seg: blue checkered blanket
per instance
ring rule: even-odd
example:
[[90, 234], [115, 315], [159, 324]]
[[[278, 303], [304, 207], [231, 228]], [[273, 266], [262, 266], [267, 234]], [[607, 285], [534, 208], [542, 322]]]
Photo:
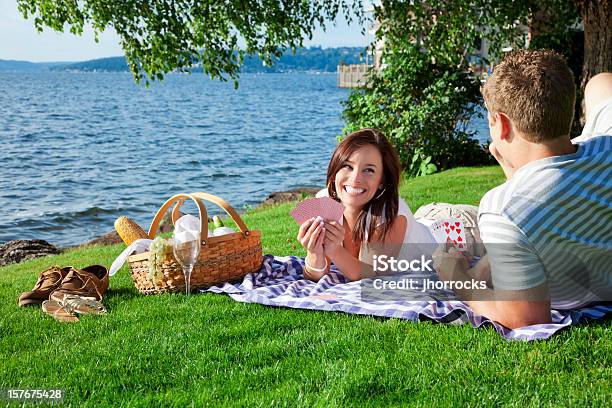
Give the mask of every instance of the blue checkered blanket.
[[486, 327], [491, 326], [506, 339], [519, 340], [528, 340], [545, 339], [564, 328], [588, 320], [601, 318], [612, 312], [612, 306], [596, 306], [570, 311], [552, 311], [553, 323], [536, 325], [511, 330], [482, 316], [473, 313], [468, 305], [458, 300], [435, 300], [435, 296], [428, 296], [428, 299], [404, 301], [398, 299], [390, 300], [376, 300], [362, 296], [362, 282], [349, 282], [334, 266], [329, 273], [316, 283], [303, 278], [303, 258], [293, 257], [276, 257], [266, 254], [260, 272], [247, 275], [242, 282], [233, 284], [227, 283], [222, 286], [214, 286], [202, 291], [227, 294], [236, 301], [284, 307], [330, 311], [403, 319], [412, 321], [429, 320], [450, 324], [461, 324], [470, 323], [474, 327]]

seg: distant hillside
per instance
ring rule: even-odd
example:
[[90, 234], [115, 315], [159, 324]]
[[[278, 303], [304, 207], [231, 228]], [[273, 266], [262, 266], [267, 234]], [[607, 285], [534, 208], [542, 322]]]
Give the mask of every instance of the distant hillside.
[[125, 58], [126, 57], [109, 57], [105, 58], [97, 59], [63, 65], [52, 68], [52, 70], [59, 71], [77, 71], [90, 72], [95, 71], [116, 72], [129, 71]]
[[285, 54], [270, 67], [265, 67], [257, 56], [246, 57], [241, 72], [275, 72], [298, 71], [310, 71], [335, 72], [339, 63], [354, 64], [360, 63], [362, 59], [361, 55], [366, 50], [361, 47], [352, 47], [330, 48], [324, 49], [320, 47], [313, 47], [298, 49], [295, 55], [289, 51]]
[[26, 61], [8, 60], [0, 60], [0, 72], [37, 72], [49, 70], [51, 68], [60, 65], [65, 65], [67, 62], [53, 62], [35, 63]]
[[[241, 71], [248, 73], [266, 72], [311, 71], [335, 72], [337, 66], [341, 61], [348, 64], [354, 64], [360, 62], [364, 48], [358, 47], [352, 47], [330, 48], [324, 49], [319, 47], [299, 48], [294, 56], [290, 50], [278, 59], [272, 67], [265, 67], [258, 57], [249, 56], [246, 58]], [[124, 57], [111, 57], [57, 66], [52, 68], [53, 70], [72, 71], [83, 71], [87, 72], [98, 71], [117, 72], [129, 70]], [[194, 72], [202, 72], [201, 68], [195, 68]]]

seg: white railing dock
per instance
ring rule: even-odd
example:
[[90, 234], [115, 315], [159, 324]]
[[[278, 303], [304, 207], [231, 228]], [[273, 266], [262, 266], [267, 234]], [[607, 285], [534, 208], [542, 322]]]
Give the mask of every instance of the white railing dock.
[[337, 66], [338, 80], [338, 87], [343, 88], [353, 88], [362, 87], [366, 85], [366, 78], [368, 69], [372, 68], [373, 66], [369, 64], [343, 64]]

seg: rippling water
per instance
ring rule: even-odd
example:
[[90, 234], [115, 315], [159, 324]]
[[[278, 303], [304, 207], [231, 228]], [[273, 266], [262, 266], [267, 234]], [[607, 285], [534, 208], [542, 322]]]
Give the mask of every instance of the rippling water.
[[332, 74], [243, 74], [237, 91], [231, 83], [212, 81], [202, 75], [171, 75], [147, 89], [136, 85], [128, 73], [108, 73], [84, 74], [53, 72], [33, 74], [12, 73], [0, 75], [0, 199], [0, 242], [16, 239], [44, 239], [60, 246], [79, 244], [112, 230], [114, 219], [125, 214], [147, 228], [155, 212], [165, 199], [178, 192], [205, 191], [221, 196], [238, 209], [261, 202], [271, 192], [303, 186], [320, 186], [324, 184], [326, 165], [343, 126], [340, 101], [346, 99], [348, 91], [336, 87], [336, 76]]

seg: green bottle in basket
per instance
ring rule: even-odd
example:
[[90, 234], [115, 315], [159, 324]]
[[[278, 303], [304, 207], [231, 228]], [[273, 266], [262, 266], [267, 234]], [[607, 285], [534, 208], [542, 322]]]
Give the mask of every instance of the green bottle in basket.
[[213, 223], [215, 227], [215, 229], [213, 232], [213, 236], [219, 236], [236, 232], [235, 230], [229, 227], [224, 226], [224, 225], [221, 219], [216, 215], [214, 216], [213, 217]]

